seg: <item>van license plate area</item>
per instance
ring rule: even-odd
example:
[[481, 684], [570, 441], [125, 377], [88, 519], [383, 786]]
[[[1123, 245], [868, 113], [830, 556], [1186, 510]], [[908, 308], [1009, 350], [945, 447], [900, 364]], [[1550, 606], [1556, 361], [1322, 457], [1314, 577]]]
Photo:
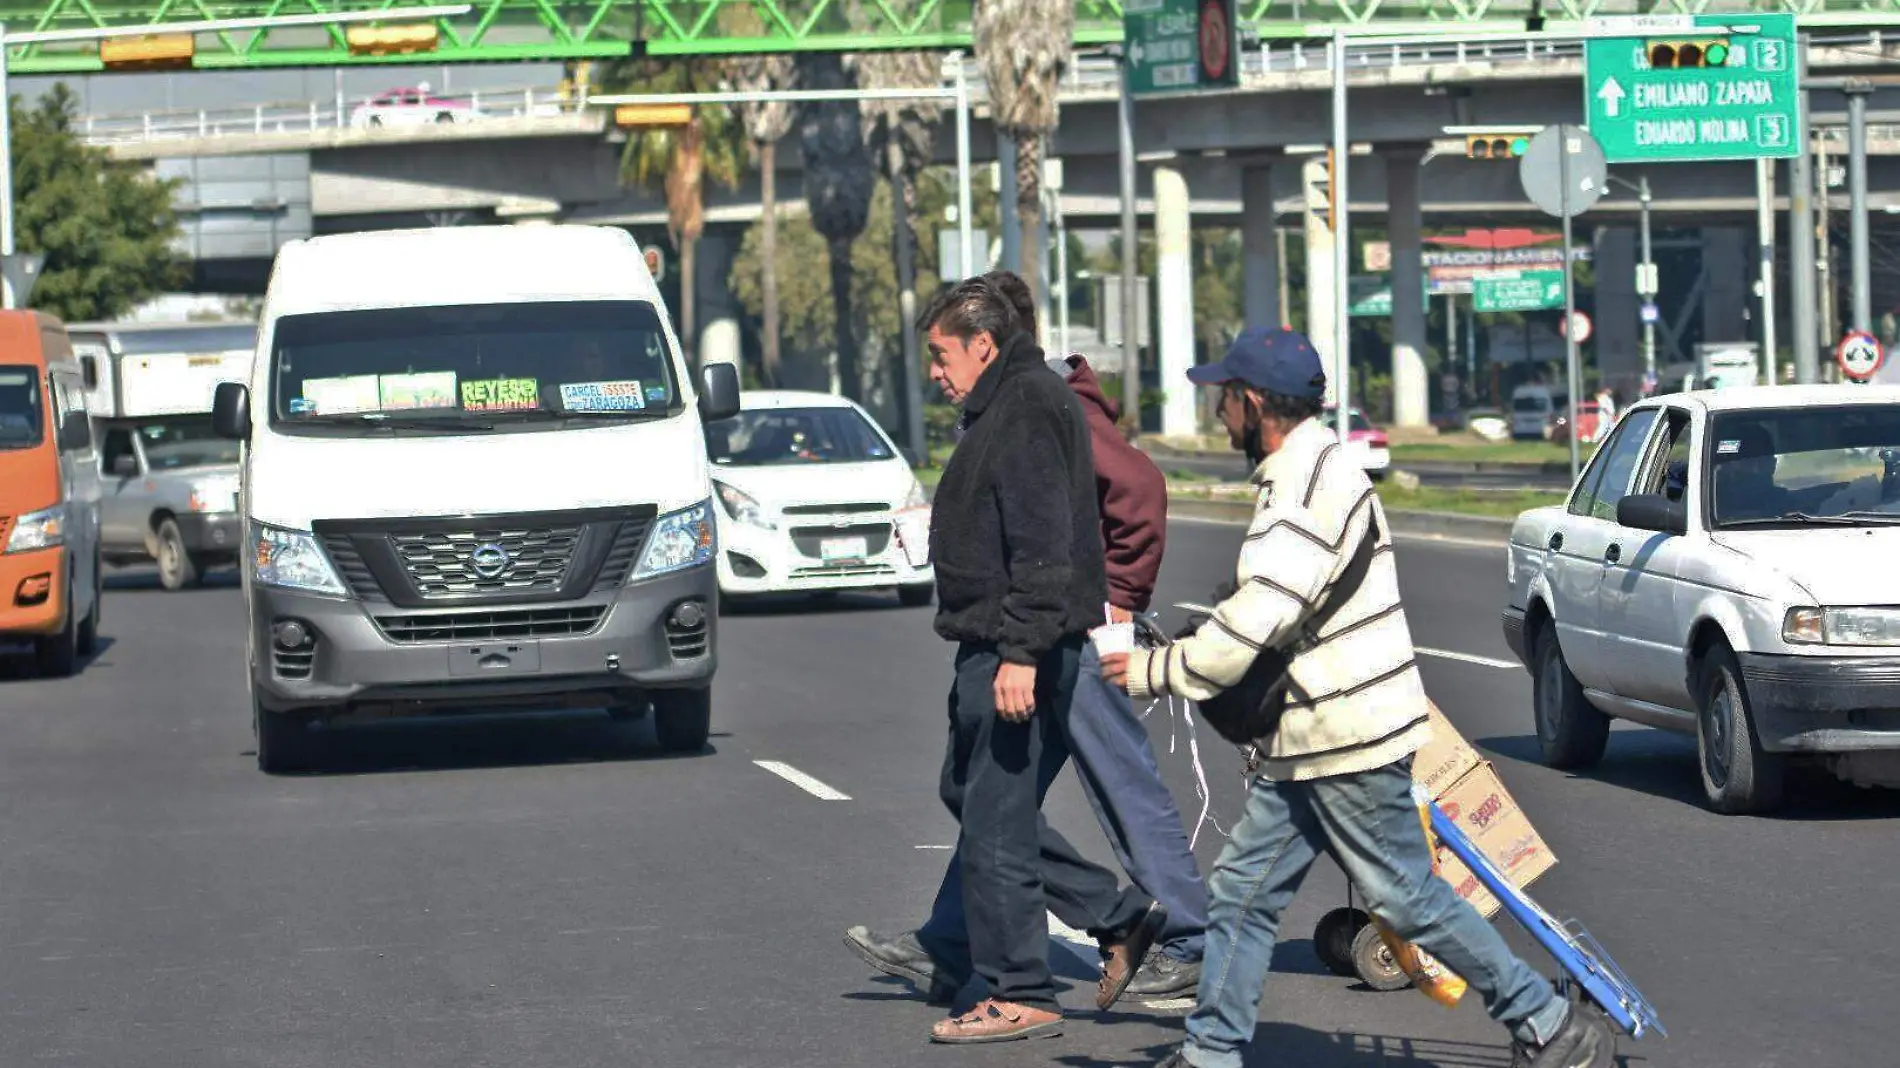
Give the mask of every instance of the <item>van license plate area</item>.
[[462, 678], [530, 674], [541, 671], [540, 643], [532, 641], [497, 641], [456, 645], [448, 650], [450, 677]]

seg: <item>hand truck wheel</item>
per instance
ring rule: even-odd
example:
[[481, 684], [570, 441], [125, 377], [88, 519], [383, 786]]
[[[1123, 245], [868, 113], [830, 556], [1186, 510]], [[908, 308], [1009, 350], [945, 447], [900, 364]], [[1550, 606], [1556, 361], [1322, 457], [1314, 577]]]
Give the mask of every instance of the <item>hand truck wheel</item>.
[[1376, 991], [1396, 991], [1412, 985], [1410, 977], [1402, 970], [1373, 925], [1369, 921], [1354, 934], [1351, 951], [1355, 973], [1367, 986]]
[[1317, 924], [1313, 936], [1314, 950], [1320, 961], [1331, 973], [1342, 977], [1352, 977], [1358, 975], [1352, 957], [1354, 937], [1361, 928], [1369, 925], [1370, 917], [1363, 911], [1349, 906], [1337, 908], [1326, 913]]

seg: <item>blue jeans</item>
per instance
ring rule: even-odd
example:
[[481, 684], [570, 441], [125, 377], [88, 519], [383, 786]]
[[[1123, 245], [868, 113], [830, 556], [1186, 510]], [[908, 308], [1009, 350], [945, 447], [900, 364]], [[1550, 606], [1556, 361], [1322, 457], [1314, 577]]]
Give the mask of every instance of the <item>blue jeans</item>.
[[1493, 1018], [1507, 1025], [1517, 1040], [1534, 1045], [1548, 1041], [1564, 1023], [1568, 1008], [1549, 982], [1511, 953], [1501, 935], [1432, 871], [1430, 852], [1412, 796], [1410, 757], [1370, 772], [1299, 782], [1255, 781], [1244, 814], [1210, 879], [1213, 907], [1197, 1007], [1188, 1018], [1184, 1057], [1196, 1068], [1241, 1068], [1240, 1048], [1252, 1039], [1281, 917], [1319, 853], [1329, 848], [1372, 912], [1403, 938], [1420, 946], [1469, 982]]
[[[1146, 729], [1125, 692], [1102, 677], [1098, 656], [1091, 642], [1083, 647], [1072, 703], [1061, 723], [1069, 752], [1048, 746], [1038, 783], [1039, 795], [1046, 792], [1061, 769], [1063, 756], [1072, 756], [1082, 785], [1115, 854], [1139, 893], [1124, 895], [1125, 901], [1158, 900], [1169, 912], [1158, 941], [1169, 955], [1183, 961], [1199, 961], [1203, 954], [1208, 895], [1172, 795], [1163, 783]], [[1078, 893], [1072, 887], [1079, 883], [1093, 891], [1093, 870], [1045, 820], [1040, 823], [1041, 863], [1049, 909], [1064, 923], [1098, 938], [1120, 938], [1127, 916], [1125, 907], [1104, 916], [1090, 910], [1087, 899], [1103, 900], [1099, 892]], [[967, 955], [960, 852], [951, 858], [927, 922], [918, 934], [926, 946], [960, 973]]]

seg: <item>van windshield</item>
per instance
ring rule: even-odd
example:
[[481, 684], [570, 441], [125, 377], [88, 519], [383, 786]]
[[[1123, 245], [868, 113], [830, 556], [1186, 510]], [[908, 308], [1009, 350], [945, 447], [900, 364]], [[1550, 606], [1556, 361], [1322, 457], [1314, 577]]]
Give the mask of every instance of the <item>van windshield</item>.
[[328, 312], [283, 317], [277, 322], [272, 347], [272, 423], [279, 428], [359, 432], [372, 428], [416, 430], [500, 430], [575, 420], [622, 420], [669, 415], [680, 406], [670, 349], [658, 310], [646, 301], [581, 301], [443, 306]]
[[0, 365], [0, 449], [21, 449], [36, 446], [43, 441], [43, 393], [40, 386], [38, 369], [34, 367]]

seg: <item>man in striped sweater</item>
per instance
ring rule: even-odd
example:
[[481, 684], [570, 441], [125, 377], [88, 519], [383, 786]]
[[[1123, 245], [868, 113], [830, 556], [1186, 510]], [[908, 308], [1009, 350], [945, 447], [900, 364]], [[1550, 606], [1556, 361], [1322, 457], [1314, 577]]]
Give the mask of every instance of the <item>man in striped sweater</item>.
[[[1326, 380], [1318, 355], [1304, 336], [1288, 330], [1252, 329], [1240, 336], [1223, 361], [1190, 370], [1193, 383], [1222, 388], [1219, 414], [1235, 447], [1266, 455], [1252, 477], [1257, 507], [1237, 563], [1237, 588], [1196, 632], [1163, 648], [1103, 658], [1103, 673], [1138, 697], [1166, 694], [1202, 701], [1240, 683], [1260, 649], [1280, 649], [1289, 660], [1286, 707], [1276, 729], [1253, 746], [1255, 769], [1246, 809], [1208, 884], [1213, 899], [1197, 1007], [1188, 1019], [1186, 1044], [1163, 1062], [1163, 1068], [1240, 1068], [1242, 1047], [1253, 1036], [1281, 916], [1318, 855], [1331, 851], [1375, 914], [1465, 978], [1515, 1040], [1515, 1063], [1533, 1068], [1607, 1068], [1615, 1045], [1607, 1018], [1592, 1006], [1573, 1006], [1509, 949], [1497, 931], [1432, 871], [1432, 860], [1411, 793], [1413, 755], [1429, 737], [1427, 706], [1403, 610], [1382, 507], [1367, 478], [1319, 418]], [[1370, 561], [1350, 566], [1372, 524]]]

